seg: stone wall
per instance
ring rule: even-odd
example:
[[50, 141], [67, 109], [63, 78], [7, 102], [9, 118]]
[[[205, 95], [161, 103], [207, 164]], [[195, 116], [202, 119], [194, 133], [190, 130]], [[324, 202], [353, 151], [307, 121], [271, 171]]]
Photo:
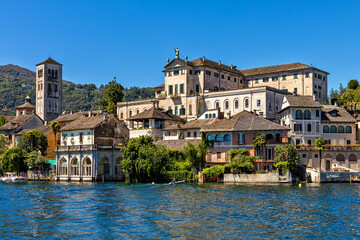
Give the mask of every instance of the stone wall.
[[279, 174], [277, 171], [276, 173], [256, 174], [224, 174], [224, 183], [278, 183], [279, 181]]

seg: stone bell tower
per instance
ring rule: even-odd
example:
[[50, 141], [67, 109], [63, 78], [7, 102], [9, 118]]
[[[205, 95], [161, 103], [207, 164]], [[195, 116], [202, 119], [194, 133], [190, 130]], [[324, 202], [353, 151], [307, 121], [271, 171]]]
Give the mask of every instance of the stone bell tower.
[[49, 58], [42, 62], [36, 65], [36, 114], [46, 122], [49, 123], [53, 120], [61, 115], [62, 109], [62, 65], [49, 57]]

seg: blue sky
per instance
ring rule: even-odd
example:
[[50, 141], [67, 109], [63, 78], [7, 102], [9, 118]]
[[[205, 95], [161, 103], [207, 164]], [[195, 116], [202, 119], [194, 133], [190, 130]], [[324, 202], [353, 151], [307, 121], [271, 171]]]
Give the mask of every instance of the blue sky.
[[125, 87], [136, 86], [155, 86], [163, 83], [164, 79], [162, 71], [167, 58], [174, 58], [174, 48], [179, 47], [181, 57], [189, 56], [190, 60], [203, 56], [214, 61], [221, 60], [223, 64], [234, 65], [241, 69], [296, 62], [309, 64], [329, 72], [329, 88], [337, 88], [340, 83], [346, 84], [350, 79], [358, 79], [360, 75], [360, 1], [204, 1], [50, 1], [34, 1], [0, 0], [0, 65], [15, 64], [35, 71], [35, 65], [48, 57], [50, 52], [51, 57], [63, 64], [63, 79], [78, 83], [106, 84], [115, 76]]

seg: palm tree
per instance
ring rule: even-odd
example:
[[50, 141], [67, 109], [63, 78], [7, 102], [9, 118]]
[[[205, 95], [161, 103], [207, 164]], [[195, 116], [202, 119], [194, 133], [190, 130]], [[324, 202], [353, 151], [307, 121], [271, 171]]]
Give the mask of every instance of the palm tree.
[[[263, 158], [261, 153], [264, 151], [262, 151], [266, 145], [265, 135], [263, 134], [259, 134], [261, 135], [256, 136], [254, 140], [253, 139], [253, 144], [256, 154], [256, 155], [260, 156], [261, 160]], [[259, 164], [258, 166], [258, 167], [260, 171]]]
[[55, 146], [56, 149], [56, 141], [57, 143], [56, 139], [56, 135], [60, 128], [60, 124], [56, 121], [52, 121], [54, 122], [51, 122], [50, 126], [53, 131], [54, 135], [55, 143], [54, 147]]
[[321, 159], [322, 161], [321, 151], [323, 148], [325, 144], [323, 139], [321, 138], [317, 138], [316, 140], [315, 138], [314, 144], [314, 148], [315, 150], [319, 150], [320, 166], [320, 172], [321, 170]]

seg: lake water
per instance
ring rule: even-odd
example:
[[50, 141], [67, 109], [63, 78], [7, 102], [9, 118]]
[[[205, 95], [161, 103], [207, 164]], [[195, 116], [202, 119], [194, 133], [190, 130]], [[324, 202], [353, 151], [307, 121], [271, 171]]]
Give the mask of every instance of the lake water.
[[360, 239], [360, 184], [303, 184], [301, 188], [296, 184], [250, 184], [244, 185], [224, 184], [182, 185], [105, 183], [30, 183], [0, 183], [0, 239], [27, 239], [36, 238], [61, 239], [65, 238], [96, 239], [236, 239], [244, 238], [249, 239], [308, 239], [312, 238], [323, 239]]

